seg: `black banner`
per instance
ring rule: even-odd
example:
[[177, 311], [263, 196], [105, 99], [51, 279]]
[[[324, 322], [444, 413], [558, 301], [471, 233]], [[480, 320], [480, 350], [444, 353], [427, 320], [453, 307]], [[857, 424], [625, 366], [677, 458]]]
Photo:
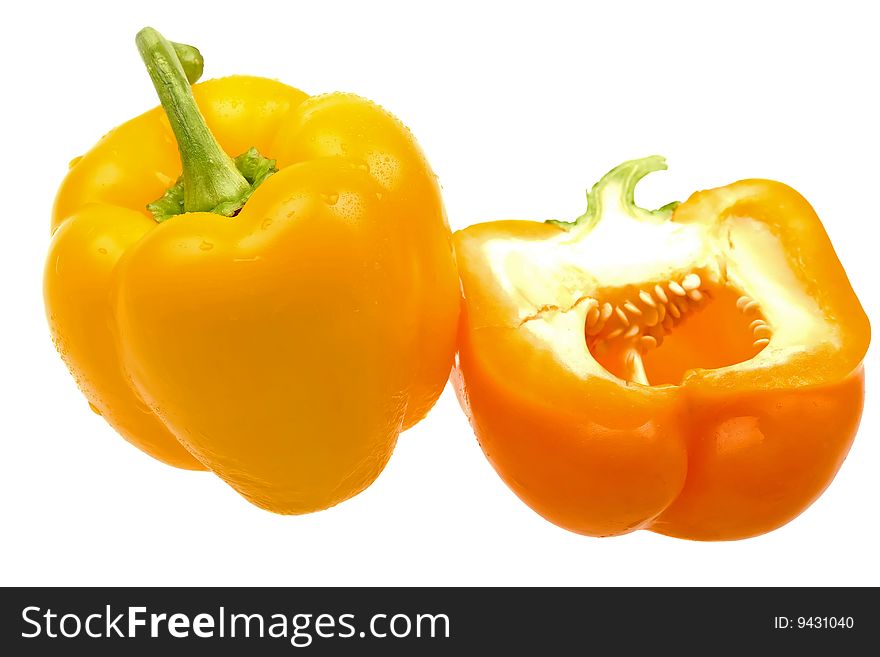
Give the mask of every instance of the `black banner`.
[[179, 589], [157, 588], [2, 589], [0, 649], [7, 655], [66, 655], [72, 650], [95, 656], [127, 654], [128, 649], [161, 651], [162, 655], [226, 654], [287, 655], [293, 654], [332, 655], [381, 653], [388, 655], [449, 655], [464, 649], [510, 650], [515, 654], [554, 654], [568, 649], [583, 654], [602, 648], [667, 650], [682, 654], [713, 654], [721, 650], [791, 650], [805, 648], [849, 655], [856, 647], [876, 644], [880, 612], [872, 589], [818, 589], [582, 588], [436, 589], [414, 588], [253, 588]]

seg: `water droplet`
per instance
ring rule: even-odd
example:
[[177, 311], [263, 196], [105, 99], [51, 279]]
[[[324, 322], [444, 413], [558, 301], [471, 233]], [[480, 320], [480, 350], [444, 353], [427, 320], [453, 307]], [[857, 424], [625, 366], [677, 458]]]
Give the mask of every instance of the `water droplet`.
[[339, 196], [337, 193], [332, 193], [326, 194], [322, 193], [321, 196], [322, 200], [328, 205], [334, 206], [338, 202]]
[[267, 218], [262, 221], [261, 226], [262, 229], [265, 230], [271, 227], [273, 220], [272, 218]]
[[102, 416], [101, 412], [95, 405], [90, 402], [89, 401], [89, 406], [92, 411], [96, 414], [100, 416]]
[[73, 158], [69, 163], [69, 169], [71, 169], [82, 160], [82, 156], [80, 156]]
[[375, 195], [378, 200], [382, 200], [383, 196], [381, 192], [376, 192], [376, 194]]
[[98, 254], [106, 255], [108, 252], [106, 248], [102, 247], [98, 248]]
[[202, 241], [199, 247], [201, 251], [208, 251], [212, 249], [214, 245], [211, 243], [207, 241]]

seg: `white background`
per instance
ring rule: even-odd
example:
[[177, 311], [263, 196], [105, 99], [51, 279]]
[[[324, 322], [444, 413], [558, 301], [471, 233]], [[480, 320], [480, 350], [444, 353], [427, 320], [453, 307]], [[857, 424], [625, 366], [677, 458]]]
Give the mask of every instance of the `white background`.
[[485, 460], [449, 388], [427, 419], [403, 436], [389, 466], [369, 490], [334, 509], [304, 517], [278, 517], [252, 507], [213, 476], [166, 468], [125, 443], [89, 409], [51, 345], [42, 311], [41, 280], [52, 198], [71, 158], [84, 152], [107, 130], [157, 103], [132, 41], [137, 29], [149, 23], [173, 39], [198, 44], [206, 58], [206, 78], [241, 72], [277, 78], [312, 93], [347, 89], [378, 101], [411, 126], [440, 177], [452, 227], [499, 218], [568, 218], [581, 214], [585, 188], [622, 160], [658, 153], [667, 156], [672, 170], [650, 176], [638, 191], [641, 204], [652, 207], [745, 177], [768, 177], [792, 184], [814, 204], [874, 325], [879, 327], [878, 302], [880, 104], [877, 93], [880, 47], [871, 3], [619, 3], [358, 3], [320, 2], [198, 3], [149, 1], [137, 3], [14, 3], [6, 7], [0, 57], [3, 66], [2, 319], [0, 323], [0, 472], [0, 584], [454, 585], [878, 585], [880, 462], [877, 342], [868, 355], [868, 398], [860, 434], [838, 477], [821, 499], [793, 523], [768, 535], [740, 542], [701, 544], [640, 532], [612, 540], [577, 537], [544, 521], [510, 493]]

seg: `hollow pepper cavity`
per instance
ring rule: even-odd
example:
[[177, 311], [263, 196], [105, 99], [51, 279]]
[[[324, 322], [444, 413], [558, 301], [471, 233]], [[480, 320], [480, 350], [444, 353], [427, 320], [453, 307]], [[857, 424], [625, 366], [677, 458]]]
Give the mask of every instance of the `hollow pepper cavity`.
[[193, 47], [170, 43], [152, 28], [139, 32], [136, 42], [163, 105], [113, 130], [83, 157], [75, 160], [58, 193], [53, 214], [53, 235], [45, 273], [45, 300], [52, 338], [93, 409], [134, 445], [162, 461], [183, 468], [212, 470], [251, 502], [279, 513], [301, 513], [325, 508], [354, 495], [372, 482], [387, 462], [400, 432], [423, 417], [440, 394], [452, 363], [459, 300], [458, 281], [438, 183], [414, 137], [396, 118], [375, 104], [347, 93], [312, 96], [273, 80], [235, 75], [190, 86], [201, 73], [201, 57]]
[[572, 222], [499, 221], [472, 226], [454, 235], [464, 298], [454, 384], [486, 456], [510, 488], [539, 514], [564, 528], [588, 535], [609, 536], [644, 528], [677, 537], [704, 540], [740, 539], [770, 531], [797, 516], [826, 489], [847, 454], [859, 423], [864, 397], [863, 359], [871, 336], [868, 321], [816, 213], [803, 197], [782, 183], [753, 179], [694, 194], [687, 202], [650, 212], [634, 205], [634, 185], [649, 172], [666, 168], [661, 157], [626, 162], [606, 175], [589, 193], [587, 213]]

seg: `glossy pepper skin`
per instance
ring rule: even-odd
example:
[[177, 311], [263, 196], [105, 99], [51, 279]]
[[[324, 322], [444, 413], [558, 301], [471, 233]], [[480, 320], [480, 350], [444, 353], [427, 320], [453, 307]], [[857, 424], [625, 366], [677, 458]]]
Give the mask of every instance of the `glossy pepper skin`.
[[[640, 299], [623, 263], [612, 293], [628, 294], [631, 303], [604, 311], [573, 259], [557, 272], [556, 256], [571, 244], [592, 240], [591, 226], [561, 226], [554, 222], [503, 221], [473, 225], [454, 236], [464, 297], [454, 384], [485, 454], [508, 486], [541, 516], [569, 530], [592, 536], [620, 535], [640, 528], [696, 541], [740, 539], [768, 532], [795, 518], [824, 491], [843, 462], [857, 429], [864, 399], [863, 359], [870, 337], [869, 324], [817, 215], [804, 198], [786, 185], [766, 180], [748, 180], [695, 194], [684, 204], [651, 213], [637, 209], [638, 221], [626, 222], [625, 240], [632, 240], [644, 221], [670, 237], [669, 252], [693, 225], [714, 245], [699, 256], [703, 281], [721, 280], [715, 287], [695, 294], [674, 283], [651, 282]], [[750, 279], [765, 296], [764, 315], [742, 319], [754, 332], [731, 363], [710, 360], [739, 314], [759, 312], [747, 297], [727, 296], [736, 276]], [[650, 375], [673, 382], [652, 385], [610, 373], [618, 364], [608, 356], [639, 321], [650, 325], [634, 353]], [[630, 162], [619, 205], [632, 206], [632, 186], [645, 172], [665, 167], [657, 157], [646, 165]], [[693, 311], [691, 320], [663, 319], [669, 330], [657, 331], [656, 310], [679, 299]], [[669, 350], [685, 348], [672, 344], [675, 332], [688, 330], [689, 346], [664, 360], [656, 344], [665, 332]], [[710, 365], [679, 372], [676, 361], [697, 358]], [[559, 285], [543, 297], [534, 282], [545, 276]], [[609, 334], [604, 322], [614, 331], [618, 307], [630, 323]], [[795, 322], [796, 308], [810, 308], [809, 321]], [[627, 260], [621, 249], [607, 248], [607, 259]], [[659, 238], [644, 251], [649, 257], [665, 244]], [[604, 332], [611, 337], [609, 349], [596, 339]], [[675, 271], [673, 258], [655, 271]], [[789, 310], [773, 314], [772, 299]], [[713, 303], [717, 314], [699, 310]], [[713, 327], [708, 317], [725, 318]], [[769, 261], [764, 279], [758, 270]]]
[[154, 109], [113, 130], [72, 167], [57, 196], [45, 282], [46, 308], [54, 341], [92, 406], [130, 442], [158, 459], [179, 467], [212, 470], [255, 505], [280, 513], [305, 513], [333, 505], [368, 487], [386, 464], [400, 432], [423, 418], [440, 394], [452, 363], [459, 295], [450, 237], [437, 181], [411, 133], [384, 109], [359, 97], [338, 93], [312, 97], [281, 82], [236, 75], [195, 85], [192, 91], [204, 119], [225, 153], [234, 156], [253, 148], [276, 161], [278, 171], [259, 186], [235, 217], [191, 211], [158, 224], [146, 209], [181, 175], [181, 157], [163, 108]]

